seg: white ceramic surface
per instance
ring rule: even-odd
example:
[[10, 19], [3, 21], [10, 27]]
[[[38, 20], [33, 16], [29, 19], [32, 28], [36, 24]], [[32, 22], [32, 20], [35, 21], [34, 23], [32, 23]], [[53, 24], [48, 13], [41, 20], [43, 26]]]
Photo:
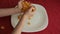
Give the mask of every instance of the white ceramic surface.
[[[36, 4], [31, 4], [34, 5], [36, 7], [36, 11], [35, 14], [30, 21], [31, 25], [30, 26], [26, 23], [28, 23], [28, 18], [25, 22], [25, 24], [22, 30], [22, 32], [36, 32], [44, 30], [48, 25], [48, 16], [46, 11], [44, 7], [40, 5]], [[16, 15], [12, 15], [11, 18], [11, 23], [14, 28], [15, 28], [16, 24], [17, 26], [18, 21], [18, 17], [16, 17], [20, 14], [14, 14]]]

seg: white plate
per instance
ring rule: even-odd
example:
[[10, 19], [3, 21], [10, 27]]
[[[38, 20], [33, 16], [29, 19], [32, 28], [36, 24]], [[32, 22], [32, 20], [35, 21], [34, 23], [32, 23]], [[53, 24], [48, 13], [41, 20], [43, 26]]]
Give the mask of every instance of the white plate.
[[[31, 4], [34, 5], [36, 7], [36, 11], [34, 16], [33, 17], [30, 21], [31, 25], [26, 24], [29, 22], [26, 21], [24, 26], [22, 30], [22, 32], [36, 32], [44, 30], [48, 25], [48, 18], [47, 13], [44, 7], [40, 5], [36, 4]], [[14, 14], [16, 15], [12, 15], [11, 18], [11, 23], [14, 28], [15, 28], [16, 24], [17, 26], [18, 21], [18, 17], [16, 17], [20, 14]]]

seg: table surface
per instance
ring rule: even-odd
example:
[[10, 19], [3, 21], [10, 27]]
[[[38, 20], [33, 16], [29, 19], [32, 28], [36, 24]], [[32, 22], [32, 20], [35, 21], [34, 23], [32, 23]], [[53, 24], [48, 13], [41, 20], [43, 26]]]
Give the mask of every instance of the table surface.
[[[60, 34], [60, 0], [37, 0], [39, 1], [35, 0], [26, 0], [31, 2], [34, 3], [39, 4], [45, 7], [47, 11], [49, 21], [49, 25], [48, 26], [45, 30], [37, 32], [31, 33], [26, 33], [22, 32], [22, 34]], [[5, 17], [0, 17], [0, 34], [11, 34], [11, 33], [13, 30], [14, 29], [11, 25], [11, 16], [7, 16]], [[0, 0], [0, 8], [10, 8], [15, 7], [18, 3], [19, 0]]]

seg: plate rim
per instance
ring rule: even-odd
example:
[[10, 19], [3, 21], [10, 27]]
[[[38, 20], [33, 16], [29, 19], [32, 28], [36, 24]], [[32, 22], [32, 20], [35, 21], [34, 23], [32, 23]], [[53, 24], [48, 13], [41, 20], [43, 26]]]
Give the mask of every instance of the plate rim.
[[[46, 20], [47, 23], [46, 26], [39, 30], [40, 29], [33, 31], [21, 31], [23, 32], [27, 32], [28, 34], [28, 32], [32, 33], [33, 32], [37, 32], [42, 31], [46, 29], [48, 25], [48, 15], [46, 10], [45, 7], [39, 4], [33, 4], [35, 5], [39, 5], [43, 8], [44, 8], [46, 15], [47, 22]], [[11, 24], [14, 29], [14, 27], [12, 23], [12, 15], [11, 18]]]

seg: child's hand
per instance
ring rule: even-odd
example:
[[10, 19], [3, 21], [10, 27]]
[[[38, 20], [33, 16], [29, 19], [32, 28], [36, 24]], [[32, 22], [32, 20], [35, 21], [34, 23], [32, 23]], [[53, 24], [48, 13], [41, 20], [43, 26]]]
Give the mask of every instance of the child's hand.
[[22, 0], [18, 2], [18, 8], [22, 11], [20, 12], [25, 12], [26, 11], [31, 7], [31, 3], [23, 0]]
[[33, 5], [28, 11], [26, 11], [24, 15], [27, 15], [29, 17], [34, 15], [36, 9]]
[[18, 5], [14, 7], [16, 8], [18, 13], [21, 13], [21, 9], [23, 8], [22, 3], [24, 0], [20, 0], [18, 3]]
[[18, 8], [21, 9], [22, 9], [23, 5], [22, 7], [22, 2], [25, 0], [20, 0], [18, 3]]
[[[36, 8], [33, 6], [31, 6], [30, 9], [28, 9], [25, 13], [25, 15], [32, 16], [35, 12]], [[22, 9], [24, 5], [21, 3], [25, 0], [22, 0], [18, 2], [18, 8], [21, 10]]]

